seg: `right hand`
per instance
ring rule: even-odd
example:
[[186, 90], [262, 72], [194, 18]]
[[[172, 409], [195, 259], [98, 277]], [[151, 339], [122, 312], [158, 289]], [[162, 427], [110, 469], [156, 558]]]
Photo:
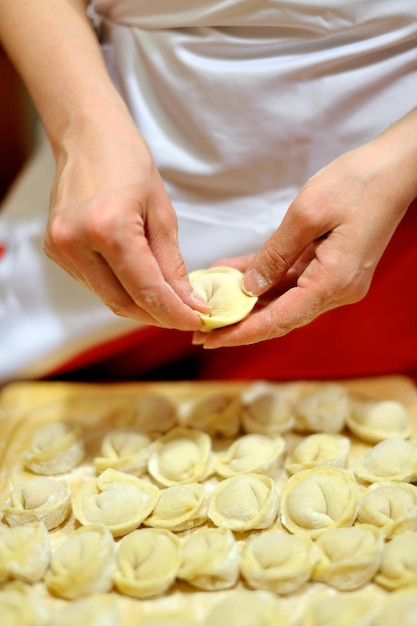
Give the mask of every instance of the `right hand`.
[[57, 153], [57, 168], [51, 201], [50, 214], [45, 235], [45, 251], [48, 256], [94, 293], [117, 315], [133, 319], [144, 324], [183, 330], [198, 330], [202, 323], [196, 311], [207, 312], [208, 305], [193, 294], [177, 239], [177, 218], [147, 146], [130, 118], [126, 119], [111, 120], [105, 125], [87, 123], [77, 137], [64, 138]]

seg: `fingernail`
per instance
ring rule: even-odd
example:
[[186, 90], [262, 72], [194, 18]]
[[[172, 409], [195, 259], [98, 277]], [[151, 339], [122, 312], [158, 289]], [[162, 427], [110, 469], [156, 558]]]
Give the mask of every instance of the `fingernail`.
[[249, 271], [245, 273], [242, 282], [242, 288], [248, 295], [253, 296], [258, 296], [267, 290], [269, 286], [265, 278], [254, 269], [250, 269]]

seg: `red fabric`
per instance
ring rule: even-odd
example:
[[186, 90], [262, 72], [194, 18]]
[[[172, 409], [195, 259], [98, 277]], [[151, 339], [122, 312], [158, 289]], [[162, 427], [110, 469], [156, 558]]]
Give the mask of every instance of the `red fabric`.
[[410, 208], [393, 237], [378, 266], [369, 292], [361, 302], [330, 311], [303, 328], [298, 329], [281, 338], [248, 346], [210, 351], [191, 347], [191, 334], [177, 331], [148, 328], [115, 340], [79, 356], [76, 360], [66, 364], [60, 371], [67, 371], [83, 365], [99, 362], [101, 375], [131, 378], [142, 376], [148, 372], [190, 355], [198, 355], [200, 365], [195, 377], [210, 379], [267, 379], [284, 380], [307, 379], [331, 379], [404, 373], [417, 379], [417, 201]]

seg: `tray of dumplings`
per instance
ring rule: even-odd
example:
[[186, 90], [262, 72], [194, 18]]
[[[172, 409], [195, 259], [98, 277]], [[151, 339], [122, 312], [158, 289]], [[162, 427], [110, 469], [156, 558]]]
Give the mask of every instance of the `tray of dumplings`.
[[0, 394], [0, 613], [2, 626], [88, 626], [275, 626], [384, 626], [417, 624], [417, 397], [414, 383], [403, 376], [361, 380], [317, 382], [149, 382], [106, 385], [66, 383], [11, 383]]

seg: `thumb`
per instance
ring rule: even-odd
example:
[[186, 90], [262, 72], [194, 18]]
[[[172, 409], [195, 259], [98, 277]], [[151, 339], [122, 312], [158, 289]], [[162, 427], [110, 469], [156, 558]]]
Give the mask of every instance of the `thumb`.
[[259, 296], [266, 292], [278, 283], [286, 274], [301, 252], [300, 250], [291, 254], [290, 250], [284, 249], [281, 245], [277, 230], [265, 243], [254, 256], [250, 264], [246, 269], [242, 281], [242, 288], [248, 295]]

